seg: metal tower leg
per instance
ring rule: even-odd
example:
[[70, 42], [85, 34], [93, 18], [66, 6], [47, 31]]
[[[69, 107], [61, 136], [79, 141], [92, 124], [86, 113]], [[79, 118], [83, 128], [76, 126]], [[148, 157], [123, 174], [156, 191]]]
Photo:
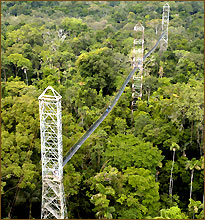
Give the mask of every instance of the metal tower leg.
[[136, 101], [140, 98], [142, 97], [142, 84], [143, 74], [142, 76], [143, 70], [143, 60], [144, 42], [144, 27], [140, 24], [136, 25], [135, 24], [134, 31], [139, 32], [141, 32], [140, 37], [141, 38], [135, 39], [134, 40], [133, 59], [132, 61], [133, 69], [135, 68], [137, 63], [140, 61], [140, 65], [138, 65], [139, 71], [137, 72], [133, 75], [132, 84], [132, 106], [131, 104], [132, 114], [136, 107]]
[[165, 33], [161, 41], [160, 47], [160, 51], [162, 52], [167, 50], [168, 44], [168, 31], [169, 19], [169, 15], [170, 7], [168, 3], [166, 3], [163, 7], [162, 22], [162, 33], [165, 32]]
[[62, 133], [61, 110], [61, 97], [53, 88], [49, 86], [44, 91], [39, 97], [40, 122], [41, 138], [41, 148], [42, 170], [42, 196], [41, 219], [65, 219], [67, 216], [65, 204], [64, 194], [63, 179], [63, 169], [62, 162], [63, 164], [62, 145]]

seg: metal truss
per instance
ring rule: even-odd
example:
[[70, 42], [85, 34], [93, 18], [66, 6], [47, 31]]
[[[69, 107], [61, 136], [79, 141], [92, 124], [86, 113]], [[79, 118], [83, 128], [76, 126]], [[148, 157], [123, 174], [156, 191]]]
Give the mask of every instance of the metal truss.
[[137, 24], [134, 28], [134, 31], [138, 32], [142, 32], [140, 34], [140, 39], [139, 37], [135, 39], [134, 38], [133, 47], [134, 47], [133, 52], [133, 58], [132, 62], [133, 70], [136, 66], [138, 62], [138, 65], [139, 71], [134, 74], [132, 80], [132, 107], [131, 105], [132, 113], [136, 108], [136, 102], [140, 96], [141, 99], [142, 95], [142, 84], [143, 74], [142, 76], [143, 70], [143, 61], [144, 43], [144, 28], [141, 24]]
[[42, 196], [41, 219], [65, 219], [67, 216], [65, 204], [64, 192], [63, 181], [63, 172], [62, 137], [61, 107], [61, 96], [49, 85], [39, 97], [40, 122], [41, 138], [41, 148], [42, 170]]
[[168, 46], [168, 31], [169, 19], [169, 15], [170, 7], [168, 3], [166, 3], [163, 7], [162, 22], [162, 34], [163, 32], [165, 33], [161, 41], [160, 47], [160, 51], [166, 51]]

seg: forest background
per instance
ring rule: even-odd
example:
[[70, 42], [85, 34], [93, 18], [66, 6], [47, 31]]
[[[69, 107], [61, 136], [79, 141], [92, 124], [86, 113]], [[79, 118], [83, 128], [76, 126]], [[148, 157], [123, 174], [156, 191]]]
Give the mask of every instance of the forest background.
[[[145, 28], [145, 54], [153, 47], [161, 33], [161, 19], [164, 2], [87, 1], [83, 2], [35, 1], [1, 2], [1, 70], [2, 110], [1, 135], [2, 139], [1, 154], [1, 202], [2, 218], [23, 219], [40, 218], [41, 206], [41, 184], [40, 131], [38, 97], [49, 84], [62, 95], [63, 150], [64, 155], [109, 105], [131, 69], [131, 60], [133, 44], [133, 29], [136, 23], [142, 23]], [[117, 105], [104, 121], [64, 168], [64, 187], [69, 218], [124, 218], [128, 219], [163, 218], [182, 219], [203, 217], [204, 176], [203, 157], [203, 120], [204, 102], [203, 98], [204, 52], [204, 5], [202, 1], [178, 2], [171, 1], [170, 5], [169, 42], [167, 51], [160, 55], [158, 49], [144, 62], [143, 97], [137, 101], [137, 110], [131, 115], [131, 81], [126, 88]], [[173, 181], [170, 188], [170, 177], [172, 171]]]

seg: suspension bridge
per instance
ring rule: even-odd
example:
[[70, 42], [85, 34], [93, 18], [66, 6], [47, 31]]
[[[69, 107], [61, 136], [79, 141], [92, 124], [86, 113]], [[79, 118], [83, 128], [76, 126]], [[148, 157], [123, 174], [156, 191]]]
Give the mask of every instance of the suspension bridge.
[[[44, 219], [65, 219], [67, 215], [64, 193], [63, 180], [63, 168], [82, 145], [104, 120], [115, 106], [125, 89], [131, 78], [133, 79], [132, 84], [132, 113], [136, 107], [136, 102], [137, 98], [142, 96], [142, 81], [143, 63], [157, 47], [160, 43], [160, 50], [163, 51], [167, 49], [168, 39], [169, 9], [169, 5], [165, 4], [163, 7], [162, 24], [162, 33], [157, 42], [151, 50], [143, 56], [144, 38], [144, 27], [141, 25], [136, 25], [134, 28], [135, 31], [142, 31], [142, 37], [140, 40], [134, 39], [134, 48], [133, 69], [129, 74], [113, 100], [107, 108], [91, 127], [88, 130], [70, 149], [63, 159], [62, 132], [61, 107], [61, 96], [49, 85], [39, 97], [40, 124], [41, 136], [41, 148], [42, 170], [42, 195], [41, 218]], [[142, 47], [140, 49], [136, 50], [137, 45]], [[137, 71], [138, 70], [138, 74], [134, 75]]]

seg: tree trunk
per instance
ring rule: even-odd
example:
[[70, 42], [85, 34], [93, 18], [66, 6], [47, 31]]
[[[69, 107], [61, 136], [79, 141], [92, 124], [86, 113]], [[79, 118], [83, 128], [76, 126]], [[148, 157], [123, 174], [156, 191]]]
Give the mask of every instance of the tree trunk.
[[192, 186], [194, 173], [194, 169], [192, 169], [191, 172], [191, 180], [190, 193], [190, 200], [192, 196]]
[[58, 83], [60, 86], [60, 70], [58, 68]]
[[16, 201], [17, 195], [18, 197], [19, 188], [18, 186], [14, 197], [13, 202], [11, 206], [8, 214], [8, 218], [10, 218], [11, 219], [13, 211]]
[[155, 28], [155, 33], [157, 36], [158, 30], [157, 25]]
[[191, 146], [192, 144], [193, 132], [193, 122], [192, 120], [191, 127]]
[[203, 149], [204, 151], [203, 145], [204, 147], [203, 143], [204, 139], [204, 129], [202, 126], [201, 135], [201, 143], [200, 147], [201, 157], [203, 154]]
[[26, 68], [24, 68], [24, 72], [26, 77], [27, 86], [28, 84], [28, 77]]
[[200, 141], [199, 128], [197, 128], [197, 143], [200, 149]]
[[148, 100], [149, 102], [150, 94], [150, 88], [148, 88]]
[[98, 148], [98, 155], [97, 153], [98, 157], [98, 162], [97, 160], [98, 166], [97, 167], [99, 170], [100, 162], [100, 150]]
[[29, 219], [32, 219], [31, 211], [32, 207], [32, 203], [33, 202], [29, 201]]
[[15, 64], [15, 74], [17, 78], [17, 68]]
[[[203, 156], [203, 151], [201, 145], [202, 143], [200, 139], [200, 128], [197, 128], [197, 143], [199, 147], [200, 152], [200, 156]], [[202, 132], [203, 134], [203, 131]], [[203, 145], [202, 144], [202, 146], [203, 146]]]
[[173, 183], [173, 178], [172, 177], [174, 164], [175, 154], [175, 149], [173, 152], [173, 158], [171, 170], [170, 180], [169, 191], [169, 195], [171, 195], [171, 199], [172, 201], [172, 197]]
[[156, 172], [155, 177], [156, 182], [158, 182], [158, 178], [159, 172], [156, 168]]
[[39, 71], [37, 71], [37, 78], [39, 81]]
[[4, 79], [6, 83], [7, 78], [6, 77], [6, 72], [4, 68]]

